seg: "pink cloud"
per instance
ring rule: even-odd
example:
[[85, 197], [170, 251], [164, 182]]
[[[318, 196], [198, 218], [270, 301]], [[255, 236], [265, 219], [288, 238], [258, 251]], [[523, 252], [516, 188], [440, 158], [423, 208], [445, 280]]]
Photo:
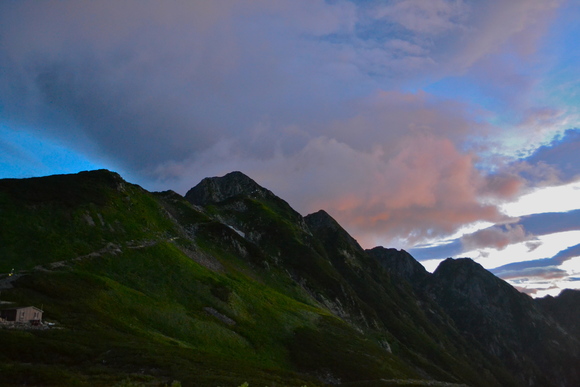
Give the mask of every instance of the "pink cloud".
[[503, 172], [490, 175], [485, 177], [485, 182], [482, 193], [491, 198], [497, 197], [502, 200], [515, 198], [518, 194], [521, 194], [525, 184], [525, 180], [519, 176], [519, 175], [502, 171]]
[[[489, 176], [477, 168], [478, 156], [464, 146], [474, 132], [487, 140], [492, 128], [480, 118], [488, 113], [467, 102], [440, 99], [428, 93], [393, 91], [401, 83], [419, 91], [426, 80], [458, 73], [513, 45], [535, 45], [537, 37], [526, 38], [538, 19], [543, 24], [559, 2], [531, 0], [479, 2], [401, 0], [367, 10], [364, 5], [349, 1], [217, 0], [163, 4], [156, 2], [9, 2], [0, 6], [0, 42], [6, 54], [7, 76], [0, 77], [1, 89], [15, 92], [2, 94], [3, 112], [31, 126], [35, 124], [55, 137], [72, 139], [67, 143], [82, 149], [81, 137], [91, 144], [85, 148], [144, 176], [149, 184], [184, 192], [203, 178], [240, 169], [288, 201], [304, 214], [324, 208], [367, 246], [399, 239], [410, 243], [452, 233], [463, 224], [479, 220], [499, 221], [503, 217], [494, 204], [517, 195], [524, 184], [516, 168]], [[528, 87], [527, 79], [507, 74], [500, 80], [508, 80], [517, 92]], [[531, 116], [548, 122], [553, 118], [549, 110], [529, 110]], [[384, 36], [385, 19], [398, 30]], [[360, 25], [375, 29], [365, 36], [357, 32]], [[497, 84], [498, 78], [490, 65], [489, 79]]]
[[461, 240], [465, 250], [467, 251], [490, 247], [495, 249], [502, 250], [511, 244], [527, 241], [534, 238], [533, 236], [527, 233], [522, 225], [512, 225], [508, 224], [502, 227], [496, 226], [477, 231], [471, 234], [463, 236]]
[[320, 129], [323, 134], [349, 144], [357, 149], [369, 150], [373, 145], [382, 144], [389, 153], [394, 153], [399, 145], [397, 140], [414, 135], [434, 135], [448, 138], [457, 144], [462, 143], [468, 135], [476, 131], [483, 135], [491, 129], [488, 125], [477, 122], [474, 116], [478, 110], [459, 101], [447, 100], [441, 100], [430, 94], [420, 90], [415, 93], [380, 90], [366, 97], [352, 101], [342, 109], [342, 114], [351, 113], [350, 117], [343, 117], [339, 120], [333, 120]]
[[[203, 177], [224, 174], [232, 170], [241, 170], [286, 200], [304, 215], [324, 208], [366, 247], [404, 240], [405, 245], [451, 234], [464, 224], [480, 220], [499, 221], [505, 219], [494, 203], [513, 198], [523, 186], [522, 179], [515, 174], [486, 175], [476, 167], [478, 156], [462, 149], [463, 141], [474, 127], [485, 130], [484, 126], [473, 121], [459, 102], [434, 100], [428, 93], [379, 92], [372, 96], [345, 105], [341, 114], [352, 116], [340, 121], [332, 121], [306, 129], [299, 124], [281, 129], [270, 123], [259, 126], [256, 138], [270, 141], [276, 151], [267, 157], [259, 157], [243, 152], [247, 145], [235, 139], [225, 140], [185, 163], [167, 163], [155, 171], [157, 176], [176, 176], [181, 186], [178, 190], [184, 192]], [[289, 143], [299, 144], [291, 151], [286, 150]]]
[[[366, 247], [398, 240], [412, 243], [452, 233], [461, 225], [483, 219], [493, 221], [501, 220], [503, 216], [495, 206], [483, 203], [481, 192], [489, 193], [489, 187], [484, 190], [486, 179], [474, 166], [474, 155], [461, 153], [449, 139], [428, 135], [417, 137], [408, 137], [398, 140], [398, 150], [389, 154], [379, 143], [369, 151], [359, 150], [336, 140], [323, 137], [312, 139], [303, 150], [294, 155], [279, 154], [265, 163], [261, 160], [232, 157], [229, 146], [225, 145], [222, 156], [215, 152], [208, 152], [206, 161], [199, 160], [183, 170], [203, 171], [205, 175], [219, 175], [234, 169], [241, 170], [285, 199], [303, 214], [325, 209], [334, 217]], [[500, 189], [495, 195], [503, 195]]]

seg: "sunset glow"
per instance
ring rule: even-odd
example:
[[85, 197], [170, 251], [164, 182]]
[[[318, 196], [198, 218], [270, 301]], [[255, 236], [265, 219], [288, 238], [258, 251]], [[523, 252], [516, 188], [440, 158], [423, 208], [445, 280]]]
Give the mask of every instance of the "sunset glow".
[[[228, 0], [172, 2], [108, 1], [27, 1], [1, 2], [0, 8], [0, 178], [37, 176], [105, 167], [150, 190], [173, 190], [183, 194], [203, 178], [240, 170], [284, 199], [304, 215], [324, 208], [367, 249], [379, 245], [406, 249], [430, 270], [446, 257], [470, 256], [490, 270], [521, 262], [529, 273], [533, 261], [553, 258], [560, 254], [576, 254], [571, 248], [580, 243], [580, 118], [578, 86], [580, 63], [580, 3], [570, 0], [527, 0], [471, 2], [456, 0], [415, 1], [301, 0], [262, 1]], [[547, 286], [536, 277], [519, 277], [517, 287], [538, 295], [577, 285], [578, 257], [567, 257], [556, 266], [562, 276]]]

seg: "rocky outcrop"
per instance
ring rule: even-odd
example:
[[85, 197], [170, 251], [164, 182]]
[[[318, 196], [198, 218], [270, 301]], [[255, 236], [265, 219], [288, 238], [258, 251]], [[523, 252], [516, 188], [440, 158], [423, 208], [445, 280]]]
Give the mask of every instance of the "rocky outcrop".
[[227, 173], [224, 177], [216, 177], [206, 178], [186, 193], [185, 197], [190, 203], [201, 206], [218, 203], [230, 198], [240, 195], [256, 196], [260, 197], [275, 196], [272, 192], [262, 187], [249, 177], [238, 171]]
[[396, 275], [408, 281], [416, 289], [422, 286], [422, 284], [430, 275], [421, 264], [414, 259], [409, 253], [404, 250], [399, 250], [392, 248], [385, 248], [380, 246], [365, 251], [371, 256], [375, 258], [387, 271], [393, 275]]
[[306, 224], [313, 233], [321, 237], [327, 236], [331, 234], [334, 241], [337, 242], [339, 241], [345, 245], [343, 247], [356, 250], [362, 252], [362, 249], [356, 240], [349, 235], [335, 219], [330, 216], [325, 210], [319, 210], [318, 212], [307, 215], [304, 219]]

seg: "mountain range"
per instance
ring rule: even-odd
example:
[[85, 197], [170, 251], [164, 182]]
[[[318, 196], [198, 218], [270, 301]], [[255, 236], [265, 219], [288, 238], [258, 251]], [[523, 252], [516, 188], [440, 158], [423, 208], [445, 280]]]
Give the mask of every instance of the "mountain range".
[[0, 328], [0, 385], [109, 386], [269, 386], [555, 386], [580, 386], [580, 291], [567, 290], [557, 297], [531, 299], [468, 258], [446, 260], [431, 274], [406, 251], [380, 247], [364, 250], [324, 209], [304, 217], [278, 196], [240, 172], [204, 179], [183, 196], [173, 191], [149, 192], [107, 169], [37, 178], [0, 180], [0, 304], [2, 308], [33, 305], [44, 310], [44, 324], [40, 327]]

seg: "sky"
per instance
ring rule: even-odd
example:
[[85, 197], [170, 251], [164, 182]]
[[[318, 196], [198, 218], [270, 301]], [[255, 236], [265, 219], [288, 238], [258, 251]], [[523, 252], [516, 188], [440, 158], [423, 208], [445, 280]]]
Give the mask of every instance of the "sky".
[[173, 190], [182, 194], [205, 177], [220, 176], [238, 169], [281, 197], [303, 215], [324, 209], [367, 249], [377, 245], [406, 249], [431, 271], [446, 257], [470, 257], [530, 296], [556, 295], [562, 288], [580, 288], [580, 44], [580, 3], [573, 0], [315, 0], [65, 1], [20, 1], [0, 1], [0, 178], [20, 178], [101, 168], [117, 171], [126, 179], [149, 190]]

